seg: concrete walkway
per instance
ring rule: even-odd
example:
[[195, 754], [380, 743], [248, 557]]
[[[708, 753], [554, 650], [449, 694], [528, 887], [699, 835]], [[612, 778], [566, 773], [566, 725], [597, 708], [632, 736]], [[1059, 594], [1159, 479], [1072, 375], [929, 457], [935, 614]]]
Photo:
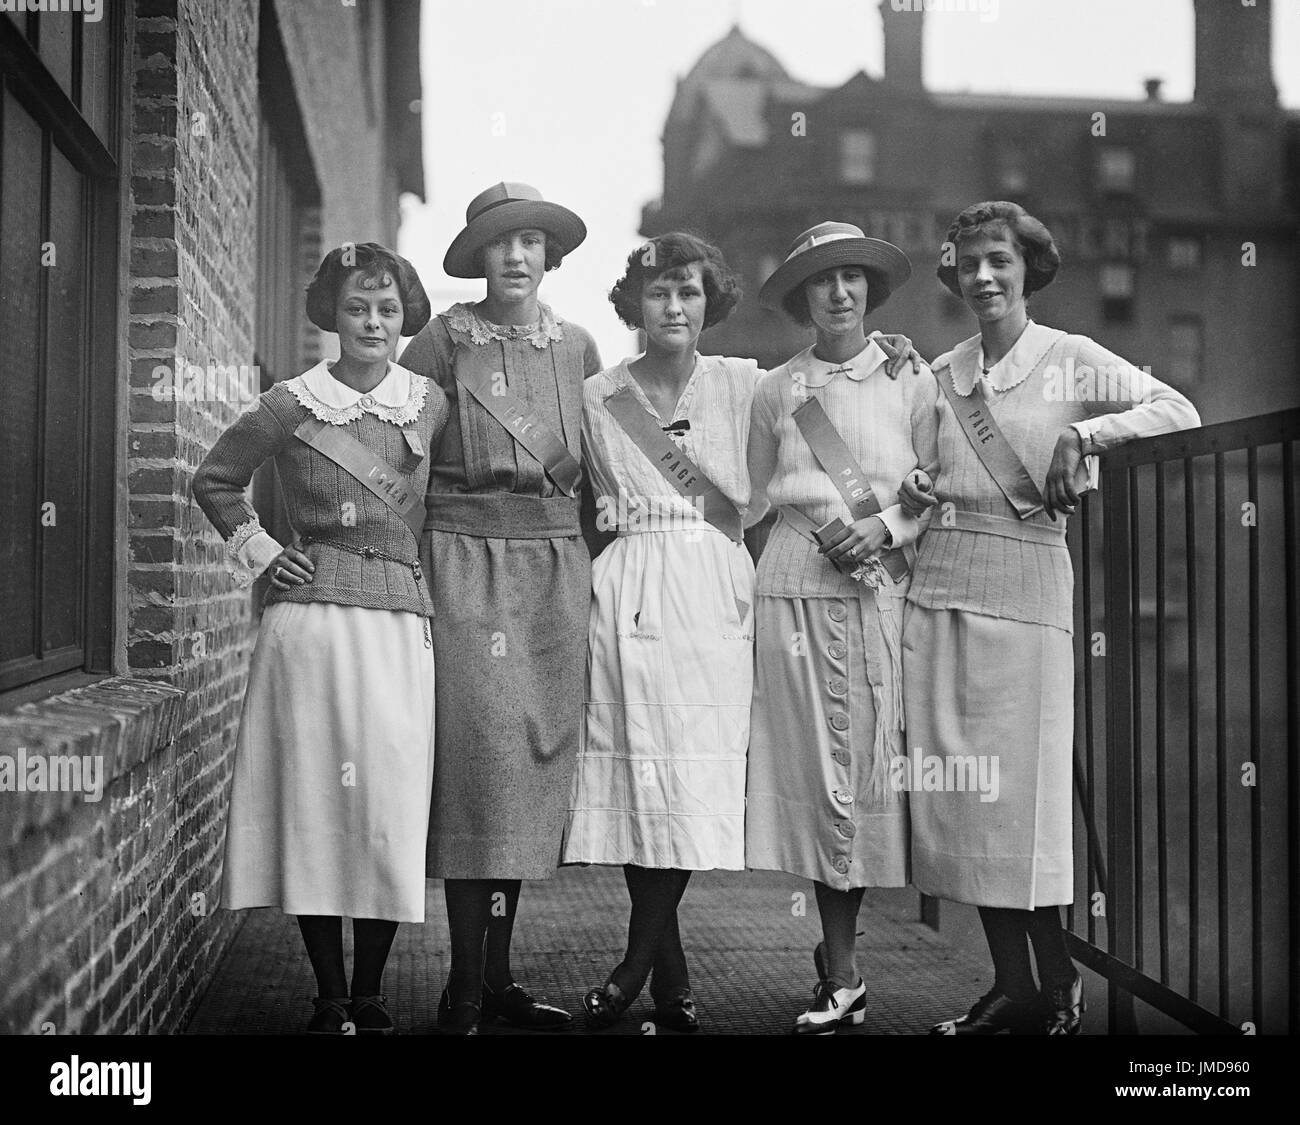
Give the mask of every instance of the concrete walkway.
[[[807, 1007], [815, 980], [810, 953], [821, 935], [811, 884], [781, 873], [711, 873], [695, 875], [681, 907], [680, 919], [702, 1033], [786, 1035], [795, 1016]], [[918, 895], [911, 889], [867, 892], [859, 920], [858, 963], [869, 987], [865, 1026], [846, 1034], [917, 1034], [938, 1020], [960, 1014], [992, 984], [988, 955], [954, 947], [918, 920]], [[584, 1034], [579, 997], [602, 981], [622, 956], [629, 903], [620, 869], [562, 868], [551, 882], [524, 884], [514, 946], [513, 969], [530, 992], [575, 1012], [574, 1030], [552, 1034]], [[189, 1034], [292, 1034], [300, 1031], [310, 1015], [315, 986], [294, 919], [274, 909], [251, 910], [187, 1030]], [[400, 1034], [432, 1033], [437, 1004], [448, 968], [448, 936], [440, 883], [430, 881], [425, 925], [401, 925], [385, 975], [385, 987]], [[649, 995], [644, 992], [618, 1027], [597, 1034], [642, 1034], [651, 1030]], [[484, 1026], [484, 1034], [534, 1034]]]

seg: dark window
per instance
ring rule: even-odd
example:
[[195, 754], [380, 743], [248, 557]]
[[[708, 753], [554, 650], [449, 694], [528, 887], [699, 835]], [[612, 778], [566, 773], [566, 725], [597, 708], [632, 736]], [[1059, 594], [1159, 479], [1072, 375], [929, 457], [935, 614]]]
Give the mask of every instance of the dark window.
[[1194, 236], [1171, 236], [1167, 243], [1167, 265], [1171, 270], [1192, 271], [1201, 268], [1203, 255], [1201, 239]]
[[1168, 348], [1169, 364], [1166, 377], [1171, 386], [1181, 389], [1193, 387], [1200, 382], [1203, 353], [1203, 325], [1200, 317], [1193, 314], [1174, 314], [1169, 321]]
[[[254, 346], [261, 390], [300, 374], [318, 359], [318, 335], [305, 316], [305, 289], [319, 264], [321, 253], [319, 230], [320, 191], [310, 157], [272, 4], [262, 3], [259, 49], [259, 110], [257, 286], [255, 296]], [[287, 543], [293, 538], [273, 462], [267, 463], [254, 476], [252, 501], [264, 528], [280, 542]], [[256, 583], [254, 605], [259, 607], [269, 578]]]
[[0, 693], [66, 673], [111, 671], [113, 596], [114, 435], [118, 253], [118, 95], [123, 77], [122, 5], [103, 5], [101, 20], [86, 23], [82, 13], [53, 11], [0, 18], [0, 386], [0, 610]]
[[1109, 323], [1130, 323], [1134, 315], [1135, 271], [1131, 265], [1124, 263], [1103, 264], [1100, 270], [1099, 283], [1102, 299], [1102, 318]]

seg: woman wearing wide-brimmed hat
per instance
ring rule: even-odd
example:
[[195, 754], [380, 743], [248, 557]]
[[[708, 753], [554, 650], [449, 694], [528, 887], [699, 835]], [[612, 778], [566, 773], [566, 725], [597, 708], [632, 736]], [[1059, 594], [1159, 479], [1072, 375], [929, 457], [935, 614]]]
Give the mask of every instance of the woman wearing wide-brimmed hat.
[[[911, 792], [913, 882], [926, 894], [978, 905], [994, 964], [995, 984], [965, 1015], [934, 1025], [932, 1034], [1076, 1034], [1083, 1010], [1082, 981], [1068, 953], [1058, 907], [1072, 902], [1073, 577], [1064, 526], [1085, 481], [1084, 456], [1128, 440], [1200, 424], [1189, 400], [1088, 338], [1039, 325], [1029, 318], [1026, 299], [1053, 281], [1061, 259], [1049, 230], [1016, 203], [993, 200], [961, 211], [948, 230], [937, 276], [975, 314], [981, 331], [936, 360], [937, 426], [927, 431], [933, 480], [904, 481], [901, 498], [914, 512], [942, 504], [922, 544], [907, 599], [904, 635], [904, 685], [909, 747], [928, 762], [961, 759], [999, 782], [996, 789], [917, 786]], [[1032, 942], [1041, 988], [1035, 986], [1028, 950]], [[1086, 369], [1095, 379], [1074, 386]]]
[[[400, 335], [416, 334], [429, 320], [429, 302], [410, 262], [374, 243], [336, 248], [326, 256], [307, 294], [307, 315], [320, 329], [338, 334], [341, 356], [269, 389], [220, 437], [194, 475], [193, 496], [227, 543], [228, 564], [237, 586], [247, 586], [265, 569], [272, 577], [252, 659], [238, 733], [225, 846], [221, 905], [233, 909], [276, 905], [297, 918], [319, 988], [308, 1033], [393, 1032], [380, 980], [399, 922], [425, 920], [424, 847], [434, 766], [435, 662], [430, 626], [433, 609], [419, 563], [419, 529], [430, 458], [449, 415], [440, 387], [391, 360]], [[283, 547], [264, 531], [245, 494], [255, 469], [274, 458], [297, 543]], [[353, 918], [354, 960], [350, 990], [344, 964], [342, 919]]]
[[476, 1033], [480, 1016], [534, 1029], [564, 1026], [570, 1014], [535, 1000], [513, 980], [509, 953], [521, 880], [549, 878], [556, 868], [583, 712], [583, 686], [591, 561], [578, 524], [583, 379], [601, 369], [597, 348], [585, 329], [557, 317], [537, 296], [542, 276], [583, 241], [587, 230], [579, 217], [524, 183], [498, 183], [476, 196], [467, 209], [467, 223], [445, 254], [444, 270], [453, 277], [486, 279], [486, 297], [479, 302], [454, 305], [434, 319], [403, 353], [403, 363], [434, 380], [451, 400], [450, 421], [431, 470], [422, 548], [435, 608], [440, 717], [427, 860], [427, 875], [444, 879], [451, 943], [451, 971], [439, 1008], [439, 1025], [451, 1033]]
[[864, 319], [909, 278], [911, 264], [900, 249], [847, 223], [824, 222], [800, 234], [760, 293], [760, 302], [816, 329], [816, 343], [762, 378], [753, 402], [748, 459], [754, 505], [763, 494], [781, 515], [763, 550], [757, 573], [756, 666], [747, 791], [746, 858], [750, 868], [781, 870], [813, 880], [824, 934], [815, 956], [818, 979], [812, 1005], [794, 1021], [795, 1034], [832, 1034], [841, 1022], [860, 1024], [865, 1017], [866, 991], [855, 961], [856, 922], [863, 891], [868, 886], [904, 886], [908, 880], [907, 798], [890, 785], [891, 760], [904, 753], [900, 647], [903, 601], [921, 522], [900, 510], [896, 491], [904, 473], [919, 467], [915, 432], [934, 416], [934, 383], [928, 375], [891, 378], [885, 351], [865, 334]]

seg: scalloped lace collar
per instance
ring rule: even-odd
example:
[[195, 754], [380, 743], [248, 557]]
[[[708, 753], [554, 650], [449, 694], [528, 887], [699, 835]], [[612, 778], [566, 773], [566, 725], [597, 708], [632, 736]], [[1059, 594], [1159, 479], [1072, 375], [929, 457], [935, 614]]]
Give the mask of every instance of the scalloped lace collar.
[[1064, 333], [1029, 320], [1017, 341], [1003, 358], [990, 366], [987, 372], [983, 370], [985, 362], [981, 336], [977, 335], [959, 344], [949, 354], [949, 366], [954, 387], [961, 396], [969, 395], [977, 381], [983, 380], [991, 391], [1000, 392], [1008, 390], [1022, 383], [1036, 367], [1046, 352], [1052, 348]]
[[368, 393], [360, 393], [334, 377], [326, 360], [284, 384], [300, 404], [320, 420], [332, 425], [345, 425], [367, 413], [399, 426], [408, 425], [418, 417], [424, 405], [428, 388], [426, 379], [393, 362], [389, 363], [388, 372], [378, 385]]
[[487, 321], [480, 316], [472, 303], [456, 303], [441, 314], [455, 337], [466, 343], [480, 347], [492, 340], [510, 341], [525, 340], [539, 350], [548, 347], [550, 343], [564, 340], [561, 323], [546, 304], [539, 302], [540, 320], [529, 325], [498, 325]]

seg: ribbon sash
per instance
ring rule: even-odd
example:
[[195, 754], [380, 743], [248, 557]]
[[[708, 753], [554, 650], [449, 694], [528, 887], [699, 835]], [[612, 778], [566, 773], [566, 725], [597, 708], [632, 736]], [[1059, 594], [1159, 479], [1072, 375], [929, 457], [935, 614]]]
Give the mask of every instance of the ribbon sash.
[[979, 459], [1023, 521], [1043, 510], [1044, 504], [1041, 493], [1018, 455], [1008, 441], [993, 417], [987, 395], [979, 379], [975, 380], [970, 396], [958, 395], [949, 370], [937, 373], [937, 381], [947, 397], [962, 430]]
[[702, 471], [661, 429], [656, 419], [642, 407], [632, 389], [626, 387], [603, 400], [606, 407], [627, 435], [676, 491], [692, 503], [703, 518], [735, 542], [743, 540], [743, 522], [735, 506]]
[[295, 436], [341, 467], [381, 500], [406, 523], [418, 541], [422, 531], [425, 516], [424, 493], [411, 486], [410, 481], [387, 462], [345, 431], [310, 416], [295, 430]]
[[791, 414], [797, 426], [819, 463], [837, 488], [849, 509], [854, 522], [878, 514], [882, 509], [864, 471], [816, 398], [809, 398]]
[[468, 370], [469, 364], [458, 362], [455, 366], [455, 376], [476, 401], [509, 433], [512, 438], [539, 462], [558, 488], [567, 496], [573, 497], [582, 472], [579, 463], [571, 454], [566, 445], [538, 416], [535, 410], [506, 387], [503, 372], [493, 372], [474, 364], [475, 370]]

